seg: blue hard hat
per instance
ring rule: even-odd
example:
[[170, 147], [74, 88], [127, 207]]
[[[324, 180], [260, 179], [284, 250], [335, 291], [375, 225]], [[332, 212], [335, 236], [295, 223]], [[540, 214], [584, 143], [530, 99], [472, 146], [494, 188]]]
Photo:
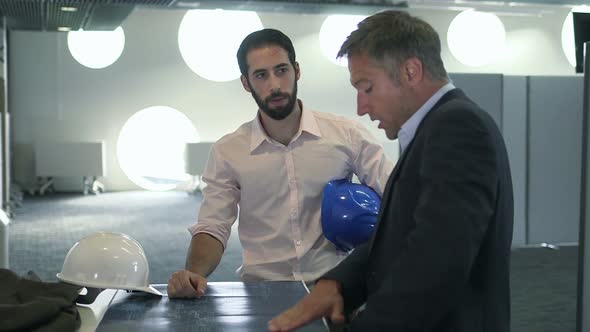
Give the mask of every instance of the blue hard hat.
[[371, 188], [365, 185], [354, 183], [347, 179], [332, 180], [326, 184], [323, 191], [321, 211], [321, 220], [324, 236], [333, 243], [341, 250], [348, 251], [365, 242], [369, 239], [376, 225], [381, 200], [379, 195]]

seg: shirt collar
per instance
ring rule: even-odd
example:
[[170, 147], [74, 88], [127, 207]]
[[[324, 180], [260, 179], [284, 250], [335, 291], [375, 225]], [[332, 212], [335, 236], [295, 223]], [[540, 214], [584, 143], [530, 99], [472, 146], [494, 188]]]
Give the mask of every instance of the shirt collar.
[[423, 119], [426, 115], [439, 100], [449, 91], [456, 87], [450, 82], [443, 86], [434, 94], [411, 116], [401, 127], [398, 133], [398, 137], [400, 145], [400, 155], [402, 154], [413, 139], [415, 135], [417, 129]]
[[[297, 134], [295, 135], [294, 140], [298, 139], [304, 131], [308, 133], [317, 137], [322, 137], [321, 132], [318, 125], [315, 117], [312, 111], [303, 106], [301, 100], [297, 100], [300, 106], [302, 111], [300, 121], [300, 126]], [[260, 118], [260, 109], [257, 113], [256, 117], [253, 121], [251, 138], [250, 145], [250, 151], [253, 151], [265, 141], [267, 141], [272, 144], [272, 140], [267, 134], [262, 125]]]

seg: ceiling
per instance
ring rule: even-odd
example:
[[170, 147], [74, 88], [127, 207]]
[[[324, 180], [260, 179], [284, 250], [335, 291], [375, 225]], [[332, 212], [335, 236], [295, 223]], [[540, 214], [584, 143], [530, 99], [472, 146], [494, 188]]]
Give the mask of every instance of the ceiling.
[[225, 0], [0, 0], [0, 12], [8, 29], [45, 31], [92, 30], [112, 30], [119, 26], [135, 8], [142, 7], [164, 9], [213, 9], [218, 8], [240, 10], [305, 13], [364, 13], [368, 14], [382, 9], [391, 8], [405, 9], [410, 8], [464, 8], [469, 7], [502, 8], [514, 8], [581, 5], [589, 2], [584, 0], [523, 0], [501, 1], [473, 0], [318, 0], [259, 0], [255, 1], [247, 0], [243, 1]]

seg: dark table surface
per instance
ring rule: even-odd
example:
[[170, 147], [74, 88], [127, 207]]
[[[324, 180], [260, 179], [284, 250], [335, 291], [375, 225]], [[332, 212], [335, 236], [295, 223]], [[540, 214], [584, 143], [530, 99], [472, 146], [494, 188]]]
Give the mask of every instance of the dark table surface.
[[[121, 331], [127, 332], [136, 331], [199, 331], [208, 332], [225, 331], [236, 332], [267, 331], [267, 322], [273, 317], [298, 302], [307, 292], [303, 283], [298, 281], [275, 281], [271, 282], [244, 283], [240, 282], [210, 282], [205, 295], [200, 299], [170, 299], [166, 296], [160, 297], [147, 293], [118, 291], [96, 330], [100, 332]], [[328, 330], [320, 319], [298, 330], [308, 332], [324, 332]], [[158, 290], [166, 295], [166, 285], [152, 285]]]

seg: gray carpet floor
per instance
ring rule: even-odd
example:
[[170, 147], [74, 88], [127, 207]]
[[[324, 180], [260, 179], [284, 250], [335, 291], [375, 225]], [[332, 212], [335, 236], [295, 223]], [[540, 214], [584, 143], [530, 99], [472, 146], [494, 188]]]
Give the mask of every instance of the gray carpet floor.
[[[80, 194], [52, 194], [44, 196], [26, 196], [22, 206], [16, 210], [9, 230], [10, 260], [10, 269], [21, 275], [33, 270], [43, 281], [57, 281], [56, 273], [60, 272], [65, 256], [74, 243], [85, 236], [97, 231], [108, 231], [125, 233], [139, 241], [145, 250], [150, 266], [150, 283], [166, 283], [171, 273], [183, 267], [190, 238], [187, 227], [196, 220], [201, 200], [200, 195], [192, 195], [182, 192], [158, 192], [136, 191], [84, 196]], [[578, 247], [570, 246], [555, 250], [544, 248], [522, 248], [513, 250], [511, 272], [512, 294], [512, 332], [575, 332]], [[241, 248], [234, 228], [227, 249], [218, 268], [210, 277], [209, 281], [238, 281], [235, 271], [241, 263]]]
[[[200, 196], [188, 194], [184, 192], [159, 192], [137, 191], [84, 196], [79, 194], [54, 194], [43, 196], [26, 196], [22, 206], [16, 210], [10, 228], [9, 239], [10, 251], [10, 269], [20, 274], [32, 269], [42, 280], [57, 281], [56, 274], [61, 271], [63, 261], [70, 248], [81, 238], [98, 231], [118, 232], [126, 234], [137, 240], [144, 248], [150, 267], [150, 283], [166, 283], [171, 273], [184, 267], [186, 254], [190, 240], [190, 235], [187, 229], [196, 219], [201, 200]], [[234, 273], [241, 263], [241, 249], [237, 236], [231, 236], [228, 247], [217, 270], [209, 277], [211, 281], [225, 281], [240, 280]]]

